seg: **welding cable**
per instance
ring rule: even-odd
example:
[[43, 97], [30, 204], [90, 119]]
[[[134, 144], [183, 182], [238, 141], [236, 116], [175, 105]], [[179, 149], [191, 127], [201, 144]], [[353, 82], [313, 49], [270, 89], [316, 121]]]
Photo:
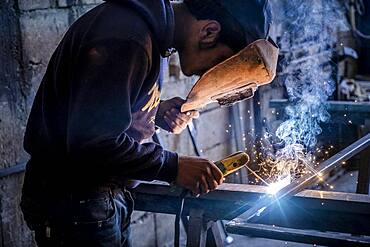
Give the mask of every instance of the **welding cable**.
[[175, 227], [174, 242], [174, 246], [176, 247], [180, 247], [180, 219], [181, 221], [183, 211], [185, 198], [189, 191], [187, 189], [183, 189], [179, 197], [180, 197], [180, 202], [179, 206], [178, 211], [176, 214], [175, 221]]
[[[184, 204], [185, 199], [186, 195], [190, 192], [186, 189], [182, 189], [180, 196], [179, 194], [180, 201], [178, 211], [176, 214], [175, 221], [175, 228], [174, 241], [174, 245], [175, 247], [179, 247], [180, 245], [180, 226]], [[159, 131], [156, 131], [153, 136], [153, 141], [161, 145], [162, 142], [159, 135], [158, 136]]]

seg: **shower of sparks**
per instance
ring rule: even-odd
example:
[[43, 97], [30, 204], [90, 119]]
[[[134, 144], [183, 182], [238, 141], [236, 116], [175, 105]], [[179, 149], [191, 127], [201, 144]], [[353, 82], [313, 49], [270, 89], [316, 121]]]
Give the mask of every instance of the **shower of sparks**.
[[[257, 145], [253, 145], [253, 161], [257, 168], [253, 169], [246, 167], [255, 178], [253, 183], [258, 184], [262, 184], [267, 186], [267, 193], [271, 194], [275, 194], [280, 190], [291, 183], [294, 180], [306, 174], [316, 174], [321, 185], [333, 190], [333, 186], [324, 182], [323, 174], [317, 172], [317, 168], [320, 164], [322, 162], [331, 156], [333, 150], [335, 151], [334, 146], [331, 145], [325, 148], [323, 147], [317, 147], [313, 152], [307, 152], [302, 144], [293, 144], [280, 149], [275, 152], [271, 150], [271, 145], [266, 144], [271, 136], [270, 134], [265, 134], [264, 137], [257, 141]], [[258, 152], [256, 146], [260, 147]]]

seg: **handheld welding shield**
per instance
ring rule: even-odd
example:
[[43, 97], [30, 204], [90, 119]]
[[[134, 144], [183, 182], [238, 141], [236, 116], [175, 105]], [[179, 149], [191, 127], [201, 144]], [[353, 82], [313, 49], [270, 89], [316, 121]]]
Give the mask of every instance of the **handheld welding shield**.
[[210, 69], [197, 81], [188, 95], [186, 103], [182, 105], [181, 111], [184, 112], [201, 108], [210, 103], [217, 102], [221, 105], [229, 105], [245, 99], [251, 98], [259, 86], [270, 83], [275, 78], [279, 49], [269, 36], [269, 31], [271, 24], [271, 11], [267, 0], [232, 0], [207, 0], [215, 2], [222, 8], [224, 12], [229, 13], [232, 20], [237, 23], [241, 31], [242, 48], [238, 53]]
[[201, 108], [210, 103], [217, 102], [221, 105], [229, 105], [252, 97], [259, 86], [271, 83], [274, 78], [275, 79], [279, 49], [272, 40], [260, 39], [252, 43], [235, 55], [215, 66], [205, 73], [195, 84], [188, 95], [186, 101], [181, 108], [182, 112]]

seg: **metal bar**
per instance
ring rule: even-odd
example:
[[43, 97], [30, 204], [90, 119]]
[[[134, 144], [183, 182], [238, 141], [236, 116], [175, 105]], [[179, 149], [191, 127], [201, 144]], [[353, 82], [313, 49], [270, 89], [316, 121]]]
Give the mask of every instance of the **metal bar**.
[[196, 156], [200, 157], [201, 155], [201, 153], [196, 140], [196, 130], [193, 122], [191, 122], [187, 125], [187, 129], [193, 146], [194, 151], [196, 155]]
[[20, 173], [25, 171], [26, 167], [26, 163], [22, 163], [20, 164], [19, 164], [4, 168], [0, 169], [0, 178], [1, 178], [15, 174]]
[[[369, 190], [370, 172], [370, 149], [367, 149], [367, 150], [361, 153], [359, 168], [358, 175], [356, 193], [367, 194], [369, 194]], [[369, 122], [366, 126], [365, 124], [365, 129], [370, 130]]]
[[370, 162], [369, 155], [368, 157], [364, 157], [364, 160], [361, 160], [359, 169], [358, 176], [357, 184], [356, 193], [367, 194], [369, 194], [369, 189], [370, 171]]
[[[370, 235], [370, 198], [369, 196], [360, 194], [327, 191], [311, 190], [305, 190], [290, 198], [292, 199], [282, 201], [280, 205], [282, 207], [272, 211], [267, 216], [261, 219], [259, 223], [302, 229], [314, 229], [322, 231], [326, 231], [343, 232], [357, 234]], [[204, 210], [206, 218], [231, 220], [232, 219], [249, 208], [261, 197], [266, 194], [266, 186], [251, 185], [243, 184], [226, 184], [224, 183], [216, 190], [198, 198], [188, 196], [185, 200], [183, 215], [189, 215], [190, 209]], [[178, 198], [179, 192], [171, 189], [169, 185], [147, 184], [142, 184], [135, 189], [135, 210], [172, 214], [176, 214], [178, 210]]]
[[[331, 112], [343, 112], [362, 113], [370, 113], [370, 102], [360, 102], [340, 101], [329, 101], [327, 102], [328, 110]], [[289, 105], [289, 101], [285, 99], [274, 99], [269, 101], [269, 106], [272, 108], [282, 108]]]
[[235, 234], [274, 239], [286, 241], [290, 241], [304, 243], [309, 243], [317, 245], [334, 246], [369, 246], [370, 242], [370, 236], [360, 236], [330, 232], [323, 232], [311, 230], [304, 230], [287, 228], [283, 227], [266, 225], [262, 224], [257, 224], [245, 223], [245, 224], [233, 227], [234, 228], [228, 228], [228, 231]]
[[[277, 202], [280, 202], [282, 199], [287, 198], [303, 190], [309, 186], [319, 181], [319, 177], [315, 174], [306, 174], [300, 178], [283, 188], [274, 195], [276, 196], [266, 196], [259, 200], [254, 206], [249, 209], [244, 213], [240, 215], [236, 218], [232, 220], [231, 224], [245, 222], [249, 220], [255, 216], [259, 216], [264, 213], [268, 207]], [[338, 153], [334, 155], [320, 165], [318, 172], [322, 176], [328, 173], [335, 168], [342, 162], [347, 160], [360, 152], [366, 148], [370, 145], [370, 133], [347, 147]]]
[[[233, 124], [233, 133], [237, 151], [241, 151], [245, 150], [245, 142], [243, 141], [243, 137], [245, 134], [244, 121], [242, 121], [240, 113], [240, 104], [238, 103], [231, 106], [229, 114], [231, 119], [230, 119]], [[239, 170], [239, 183], [245, 184], [248, 183], [248, 174], [246, 169], [244, 168], [243, 168]], [[235, 174], [235, 177], [238, 177], [238, 175]]]

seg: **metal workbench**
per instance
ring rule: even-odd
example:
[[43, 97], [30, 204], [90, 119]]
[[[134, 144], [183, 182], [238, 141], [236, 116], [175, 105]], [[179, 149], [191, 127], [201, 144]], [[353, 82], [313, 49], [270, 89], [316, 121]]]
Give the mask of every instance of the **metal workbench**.
[[[331, 245], [335, 243], [341, 243], [341, 246], [370, 244], [370, 197], [367, 195], [348, 193], [309, 190], [305, 190], [293, 197], [274, 206], [273, 210], [255, 223], [234, 228], [231, 232], [239, 234], [315, 244]], [[234, 184], [223, 184], [217, 190], [198, 198], [188, 196], [185, 201], [183, 214], [189, 216], [189, 224], [192, 228], [188, 232], [188, 241], [187, 246], [207, 246], [207, 230], [210, 229], [211, 223], [217, 220], [229, 220], [234, 218], [251, 207], [264, 195], [267, 187], [254, 185]], [[177, 214], [179, 203], [178, 192], [173, 190], [168, 185], [148, 184], [141, 184], [135, 191], [135, 210], [172, 214]], [[216, 246], [224, 246], [219, 241]]]

